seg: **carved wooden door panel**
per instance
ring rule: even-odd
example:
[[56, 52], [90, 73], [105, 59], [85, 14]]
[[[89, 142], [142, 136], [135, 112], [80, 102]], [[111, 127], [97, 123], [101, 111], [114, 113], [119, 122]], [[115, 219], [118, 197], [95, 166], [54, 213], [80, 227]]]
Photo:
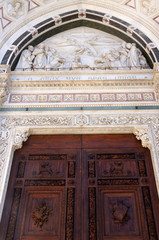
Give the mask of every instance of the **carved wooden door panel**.
[[141, 147], [140, 142], [135, 139], [134, 135], [69, 135], [67, 136], [31, 136], [22, 149], [16, 152], [14, 159], [5, 208], [0, 229], [0, 240], [109, 240], [157, 240], [159, 235], [158, 200], [149, 151]]
[[[4, 218], [7, 223], [8, 220], [8, 226], [5, 233], [0, 236], [0, 239], [13, 240], [72, 240], [74, 239], [81, 240], [79, 229], [81, 225], [80, 208], [75, 208], [75, 204], [80, 207], [81, 203], [81, 174], [80, 170], [81, 160], [80, 137], [72, 136], [68, 137], [62, 136], [62, 141], [59, 136], [49, 137], [39, 137], [31, 137], [22, 150], [18, 150], [14, 158], [14, 165], [11, 174], [16, 175], [16, 179], [9, 182], [13, 190], [9, 192], [8, 198], [12, 195], [12, 200], [7, 204], [10, 209], [9, 218], [6, 213]], [[4, 223], [1, 232], [5, 227]]]
[[[86, 135], [85, 145], [88, 147], [93, 147], [93, 149], [84, 149], [83, 156], [83, 167], [86, 173], [83, 179], [83, 184], [87, 190], [87, 198], [83, 197], [85, 212], [88, 204], [89, 210], [84, 223], [85, 232], [87, 232], [87, 237], [84, 239], [95, 240], [150, 240], [157, 240], [159, 236], [157, 232], [159, 229], [159, 216], [158, 199], [156, 191], [154, 187], [155, 185], [152, 168], [150, 160], [149, 150], [135, 145], [130, 148], [128, 142], [121, 138], [119, 138], [122, 142], [115, 141], [113, 144], [113, 138], [108, 136], [105, 138], [98, 137], [98, 140], [95, 138], [90, 142]], [[87, 226], [89, 226], [89, 231], [87, 231]], [[111, 143], [107, 144], [109, 139]]]

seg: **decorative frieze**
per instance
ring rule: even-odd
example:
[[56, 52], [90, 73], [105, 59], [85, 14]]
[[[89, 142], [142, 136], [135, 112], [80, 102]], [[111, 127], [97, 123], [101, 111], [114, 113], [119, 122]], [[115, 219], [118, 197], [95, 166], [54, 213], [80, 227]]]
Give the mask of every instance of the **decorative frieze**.
[[118, 93], [114, 92], [108, 92], [102, 93], [98, 92], [94, 93], [93, 92], [91, 93], [55, 93], [47, 94], [49, 93], [44, 93], [36, 94], [38, 93], [32, 94], [10, 94], [9, 101], [9, 103], [14, 104], [25, 104], [30, 103], [28, 104], [45, 103], [49, 104], [64, 103], [100, 103], [121, 102], [154, 102], [156, 101], [156, 97], [154, 92], [126, 92], [128, 93], [122, 92]]

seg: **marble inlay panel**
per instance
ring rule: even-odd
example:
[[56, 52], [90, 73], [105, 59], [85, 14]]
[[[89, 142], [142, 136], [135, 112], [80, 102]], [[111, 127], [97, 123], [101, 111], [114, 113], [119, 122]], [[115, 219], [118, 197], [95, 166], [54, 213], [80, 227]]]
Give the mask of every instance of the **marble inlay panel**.
[[118, 93], [112, 92], [107, 93], [58, 93], [52, 94], [47, 93], [47, 94], [43, 93], [37, 94], [38, 93], [32, 94], [11, 94], [9, 98], [9, 103], [15, 104], [18, 103], [63, 103], [67, 102], [71, 103], [90, 102], [99, 102], [103, 103], [112, 102], [150, 102], [148, 101], [155, 102], [156, 98], [154, 92], [130, 92], [126, 93], [122, 92]]

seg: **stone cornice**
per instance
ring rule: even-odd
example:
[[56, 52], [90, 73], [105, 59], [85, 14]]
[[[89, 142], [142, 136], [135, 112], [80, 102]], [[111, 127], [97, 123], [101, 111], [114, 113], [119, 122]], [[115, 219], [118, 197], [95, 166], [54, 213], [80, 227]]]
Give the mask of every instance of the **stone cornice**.
[[112, 89], [139, 88], [139, 86], [146, 88], [150, 88], [154, 86], [154, 82], [155, 80], [154, 75], [154, 71], [150, 69], [146, 70], [135, 70], [137, 71], [129, 70], [104, 70], [77, 70], [58, 72], [60, 71], [55, 71], [21, 72], [11, 72], [12, 84], [11, 89], [15, 90], [22, 89], [20, 90], [43, 89], [49, 90], [51, 86], [51, 88], [56, 90], [58, 89], [62, 90], [68, 89], [72, 90], [77, 89], [95, 89], [99, 88]]

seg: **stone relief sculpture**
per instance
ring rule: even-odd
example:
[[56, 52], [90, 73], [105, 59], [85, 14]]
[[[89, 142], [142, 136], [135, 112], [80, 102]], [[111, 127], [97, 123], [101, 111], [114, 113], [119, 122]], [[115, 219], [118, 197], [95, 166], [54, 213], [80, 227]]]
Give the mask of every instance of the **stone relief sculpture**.
[[144, 13], [146, 13], [148, 15], [153, 14], [156, 10], [155, 6], [155, 2], [152, 0], [142, 0], [141, 3]]
[[8, 15], [12, 16], [13, 17], [17, 18], [21, 16], [22, 16], [23, 12], [22, 10], [22, 6], [21, 2], [14, 0], [10, 1], [9, 0], [7, 7], [7, 11]]
[[35, 58], [33, 64], [33, 69], [36, 70], [44, 70], [45, 66], [46, 68], [47, 62], [47, 50], [46, 46], [42, 43], [40, 43], [36, 48], [35, 46], [34, 52], [33, 50], [32, 54]]
[[136, 48], [136, 44], [134, 43], [130, 44], [132, 43], [128, 43], [127, 45], [127, 49], [129, 49], [128, 55], [128, 59], [129, 63], [128, 63], [130, 67], [134, 68], [138, 68], [141, 64], [140, 63], [139, 57], [141, 54], [140, 50]]
[[32, 54], [34, 49], [33, 46], [29, 45], [31, 46], [28, 46], [28, 49], [26, 49], [22, 52], [21, 56], [17, 65], [17, 69], [25, 69], [25, 71], [31, 71], [31, 70], [33, 66], [33, 59], [36, 57]]
[[79, 36], [80, 31], [74, 30], [68, 30], [73, 34], [65, 35], [56, 36], [45, 41], [39, 44], [33, 48], [33, 46], [30, 46], [22, 52], [21, 56], [17, 65], [16, 70], [21, 70], [19, 69], [36, 71], [41, 70], [61, 70], [84, 69], [88, 69], [92, 70], [97, 69], [132, 69], [149, 68], [149, 67], [145, 58], [137, 47], [135, 43], [127, 43], [109, 34], [104, 35], [103, 33], [98, 35], [92, 30], [87, 33], [88, 28], [82, 27], [83, 33]]

